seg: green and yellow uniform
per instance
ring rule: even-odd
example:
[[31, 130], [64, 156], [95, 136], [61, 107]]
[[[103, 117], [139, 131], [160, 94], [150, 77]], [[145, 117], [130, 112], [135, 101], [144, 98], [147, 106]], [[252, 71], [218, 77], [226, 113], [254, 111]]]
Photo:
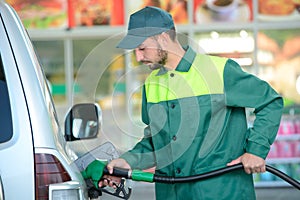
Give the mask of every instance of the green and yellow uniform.
[[[168, 71], [163, 68], [153, 71], [145, 81], [143, 93], [142, 112], [142, 120], [146, 125], [143, 139], [131, 150], [121, 156], [134, 168], [145, 169], [156, 165], [156, 173], [160, 176], [171, 176], [178, 177], [199, 174], [225, 167], [227, 163], [237, 158], [246, 152], [253, 154], [265, 159], [270, 149], [270, 145], [274, 142], [280, 121], [283, 105], [282, 98], [265, 82], [250, 74], [243, 71], [237, 63], [230, 59], [198, 54], [189, 47], [175, 70]], [[215, 200], [228, 199], [232, 200], [255, 199], [255, 195], [252, 176], [240, 169], [227, 174], [202, 181], [190, 183], [170, 184], [156, 183], [156, 199], [189, 200], [210, 199]], [[252, 128], [248, 128], [245, 110], [246, 107], [253, 108], [256, 118]]]

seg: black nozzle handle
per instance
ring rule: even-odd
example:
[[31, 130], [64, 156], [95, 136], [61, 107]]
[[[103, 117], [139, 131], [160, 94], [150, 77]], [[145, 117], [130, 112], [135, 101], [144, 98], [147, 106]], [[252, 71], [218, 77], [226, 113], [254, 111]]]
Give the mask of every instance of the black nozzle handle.
[[122, 168], [116, 167], [113, 168], [113, 172], [111, 175], [109, 172], [106, 166], [103, 171], [103, 174], [106, 175], [110, 175], [120, 177], [122, 177], [127, 179], [131, 178], [131, 170]]

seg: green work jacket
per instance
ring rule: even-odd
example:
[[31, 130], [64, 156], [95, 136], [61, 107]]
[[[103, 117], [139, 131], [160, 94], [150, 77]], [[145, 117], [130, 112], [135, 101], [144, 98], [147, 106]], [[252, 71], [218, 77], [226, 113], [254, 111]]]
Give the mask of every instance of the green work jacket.
[[[184, 56], [175, 70], [169, 71], [163, 68], [153, 71], [145, 81], [143, 93], [142, 112], [142, 121], [147, 125], [144, 132], [144, 137], [135, 145], [133, 149], [125, 153], [120, 157], [125, 158], [133, 169], [145, 169], [156, 165], [156, 174], [163, 176], [183, 177], [203, 173], [225, 167], [227, 163], [237, 158], [246, 152], [253, 154], [265, 159], [276, 136], [282, 113], [283, 103], [282, 97], [272, 89], [269, 84], [248, 73], [244, 72], [238, 64], [231, 59], [197, 54], [189, 46]], [[196, 200], [205, 199], [220, 200], [225, 199], [232, 200], [255, 199], [252, 175], [247, 174], [241, 169], [227, 174], [198, 182], [172, 184], [156, 183], [156, 199], [186, 200]], [[256, 118], [252, 127], [248, 128], [245, 111], [246, 107], [253, 108]]]

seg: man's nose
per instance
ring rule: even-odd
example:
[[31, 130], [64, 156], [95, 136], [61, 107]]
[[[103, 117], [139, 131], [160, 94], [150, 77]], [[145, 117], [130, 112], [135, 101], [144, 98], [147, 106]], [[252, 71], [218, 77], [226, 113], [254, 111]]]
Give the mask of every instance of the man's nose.
[[135, 49], [136, 60], [139, 62], [143, 60], [144, 57], [142, 52], [137, 48], [138, 49]]

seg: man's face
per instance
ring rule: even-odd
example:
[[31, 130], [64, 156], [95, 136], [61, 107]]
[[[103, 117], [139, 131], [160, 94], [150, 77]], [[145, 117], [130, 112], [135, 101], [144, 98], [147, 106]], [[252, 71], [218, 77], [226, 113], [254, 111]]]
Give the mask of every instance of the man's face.
[[141, 62], [146, 65], [152, 70], [158, 69], [159, 68], [164, 65], [165, 65], [167, 58], [168, 55], [166, 51], [162, 50], [161, 46], [158, 42], [156, 38], [152, 37], [149, 37], [138, 47], [135, 50], [136, 58], [138, 62]]

